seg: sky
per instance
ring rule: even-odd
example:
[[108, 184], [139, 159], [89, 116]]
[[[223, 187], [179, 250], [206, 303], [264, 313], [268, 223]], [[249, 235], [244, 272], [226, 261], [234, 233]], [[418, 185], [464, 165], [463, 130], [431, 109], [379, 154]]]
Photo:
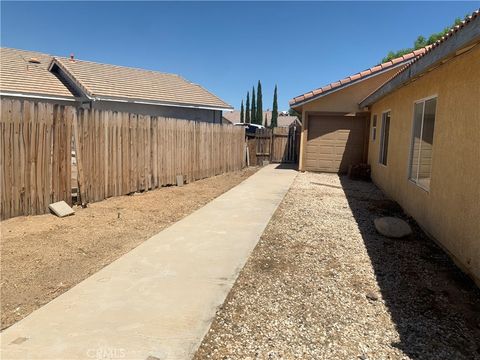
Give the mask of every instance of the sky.
[[480, 7], [480, 1], [459, 2], [212, 2], [9, 2], [1, 1], [1, 46], [38, 51], [61, 56], [68, 56], [72, 53], [79, 59], [154, 70], [179, 74], [190, 81], [201, 85], [236, 108], [259, 79], [262, 83], [264, 108], [272, 108], [273, 87], [278, 84], [279, 110], [287, 110], [289, 99], [306, 92], [378, 64], [388, 51], [411, 47], [418, 34], [427, 36], [450, 25], [456, 17], [463, 17]]

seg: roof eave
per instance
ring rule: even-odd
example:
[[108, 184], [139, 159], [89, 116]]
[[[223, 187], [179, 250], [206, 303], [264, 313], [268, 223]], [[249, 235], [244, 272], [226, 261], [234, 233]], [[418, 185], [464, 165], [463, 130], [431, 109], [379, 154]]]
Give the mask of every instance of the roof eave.
[[290, 104], [290, 107], [294, 109], [316, 100], [323, 97], [344, 89], [348, 87], [362, 82], [376, 76], [392, 70], [399, 67], [404, 66], [414, 59], [409, 59], [404, 61], [371, 74], [358, 79], [339, 86], [330, 90], [325, 91], [306, 100], [301, 101], [296, 103]]
[[67, 101], [74, 102], [78, 100], [76, 97], [72, 96], [73, 97], [54, 95], [50, 94], [30, 93], [25, 92], [5, 91], [0, 91], [0, 96], [18, 97], [25, 98], [41, 99], [50, 100]]
[[448, 38], [437, 46], [432, 48], [429, 52], [418, 58], [406, 69], [384, 84], [371, 94], [359, 103], [360, 108], [368, 107], [406, 83], [410, 80], [420, 75], [439, 64], [454, 54], [467, 47], [480, 43], [480, 16], [476, 16], [462, 29], [454, 33]]
[[51, 72], [54, 65], [58, 66], [73, 84], [79, 89], [83, 96], [89, 100], [93, 100], [93, 96], [90, 90], [80, 82], [64, 64], [59, 60], [52, 56], [52, 60], [48, 67], [48, 71], [50, 71]]
[[217, 106], [200, 104], [182, 103], [171, 102], [159, 101], [148, 99], [137, 99], [131, 98], [113, 97], [97, 95], [92, 98], [93, 101], [107, 101], [114, 102], [129, 103], [151, 105], [162, 106], [175, 107], [190, 108], [222, 111], [231, 110], [235, 109], [233, 107], [227, 104], [226, 106]]

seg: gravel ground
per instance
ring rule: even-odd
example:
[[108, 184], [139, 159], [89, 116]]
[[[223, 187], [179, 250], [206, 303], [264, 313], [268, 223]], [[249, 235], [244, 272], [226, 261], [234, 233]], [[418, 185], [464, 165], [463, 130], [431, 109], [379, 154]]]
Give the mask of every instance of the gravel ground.
[[75, 215], [63, 219], [49, 214], [44, 215], [13, 218], [0, 223], [1, 233], [1, 301], [0, 305], [2, 329], [11, 325], [126, 253], [166, 227], [186, 216], [244, 180], [255, 172], [256, 168], [243, 170], [205, 179], [180, 187], [172, 186], [130, 196], [122, 196], [91, 204], [85, 209], [77, 208]]
[[[377, 188], [371, 183], [353, 181], [330, 174], [300, 173], [270, 223], [223, 305], [218, 311], [213, 323], [196, 354], [195, 359], [410, 359], [480, 359], [480, 296], [478, 288], [454, 266], [447, 256], [408, 218], [394, 202], [385, 199]], [[392, 240], [377, 234], [373, 226], [373, 218], [387, 215], [401, 216], [412, 224], [414, 233], [406, 239]]]

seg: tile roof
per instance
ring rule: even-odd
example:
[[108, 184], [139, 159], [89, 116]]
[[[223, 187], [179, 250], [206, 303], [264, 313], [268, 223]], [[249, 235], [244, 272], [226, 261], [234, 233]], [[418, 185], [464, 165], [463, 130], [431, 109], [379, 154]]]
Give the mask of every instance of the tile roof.
[[417, 57], [423, 55], [429, 47], [425, 47], [411, 52], [399, 57], [360, 72], [324, 86], [295, 97], [289, 101], [290, 106], [295, 106], [305, 101], [313, 99], [317, 97], [322, 96], [336, 89], [380, 72], [384, 70], [410, 62]]
[[[2, 94], [7, 93], [23, 94], [37, 96], [41, 96], [74, 99], [73, 95], [63, 83], [52, 73], [48, 71], [48, 67], [52, 59], [51, 55], [30, 51], [7, 48], [0, 48], [0, 91]], [[35, 59], [39, 61], [30, 62]]]
[[476, 18], [480, 16], [480, 9], [478, 9], [470, 15], [465, 18], [460, 24], [453, 27], [440, 39], [430, 46], [427, 47], [425, 51], [414, 59], [403, 68], [400, 72], [403, 71], [421, 58], [430, 53], [439, 46], [456, 33], [461, 30], [469, 23]]
[[425, 51], [421, 54], [417, 56], [403, 67], [378, 88], [364, 98], [360, 103], [364, 106], [369, 105], [364, 102], [368, 99], [379, 90], [396, 78], [401, 74], [408, 70], [412, 65], [429, 54], [437, 48], [459, 31], [461, 31], [464, 27], [475, 19], [480, 17], [480, 9], [478, 9], [470, 15], [465, 18], [460, 24], [453, 27], [440, 39], [433, 44], [427, 47]]
[[226, 109], [231, 109], [231, 106], [200, 86], [192, 83], [177, 75], [141, 69], [113, 65], [60, 57], [54, 57], [54, 61], [59, 67], [64, 69], [72, 78], [90, 97], [114, 100], [132, 100], [158, 103], [168, 105], [182, 105]]

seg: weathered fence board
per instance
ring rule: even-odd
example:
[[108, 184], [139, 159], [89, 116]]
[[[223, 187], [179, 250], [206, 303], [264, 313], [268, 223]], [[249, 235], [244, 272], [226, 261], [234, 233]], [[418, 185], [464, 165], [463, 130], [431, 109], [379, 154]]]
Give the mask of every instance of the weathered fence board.
[[0, 206], [0, 218], [4, 219], [20, 215], [32, 215], [46, 213], [51, 202], [63, 200], [72, 205], [72, 181], [71, 150], [75, 152], [78, 195], [82, 204], [103, 200], [109, 197], [144, 191], [176, 183], [176, 175], [183, 175], [188, 182], [240, 169], [244, 166], [244, 129], [238, 127], [108, 111], [90, 110], [47, 103], [2, 99], [0, 126]]
[[254, 135], [249, 135], [247, 141], [249, 156], [250, 166], [261, 165], [264, 160], [279, 163], [293, 163], [298, 160], [300, 132], [296, 126], [291, 126], [289, 127], [276, 127], [272, 129], [258, 129]]
[[157, 187], [176, 183], [176, 175], [183, 175], [188, 182], [230, 171], [241, 169], [244, 165], [243, 153], [244, 141], [243, 129], [236, 127], [174, 119], [104, 111], [79, 109], [77, 121], [78, 147], [81, 156], [77, 158], [78, 170], [82, 175], [79, 179], [80, 195], [83, 203], [99, 201], [107, 197], [122, 195], [138, 191], [146, 191]]
[[33, 215], [47, 212], [49, 203], [64, 200], [71, 205], [71, 160], [70, 155], [74, 109], [64, 106], [25, 101], [2, 99], [1, 103], [2, 109], [0, 123], [0, 138], [1, 144], [0, 159], [1, 183], [0, 218], [4, 219], [20, 215]]
[[278, 127], [273, 129], [272, 136], [272, 140], [271, 161], [281, 163], [294, 163], [297, 159], [297, 144], [299, 140], [299, 134], [298, 129], [294, 126], [288, 128], [284, 127]]

